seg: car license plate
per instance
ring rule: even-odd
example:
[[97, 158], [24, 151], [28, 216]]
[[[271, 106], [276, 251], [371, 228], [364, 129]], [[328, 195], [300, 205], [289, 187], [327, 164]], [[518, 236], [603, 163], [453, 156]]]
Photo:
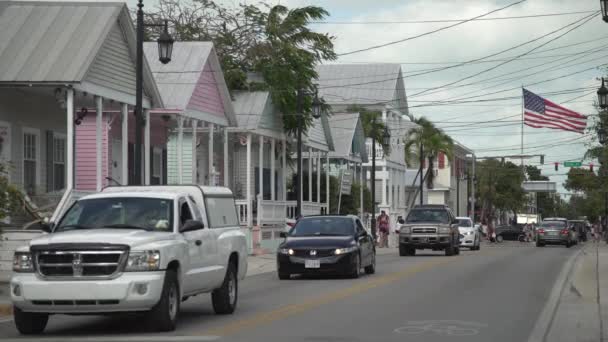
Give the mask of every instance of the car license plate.
[[424, 243], [428, 241], [428, 238], [426, 237], [421, 237], [419, 241]]
[[305, 260], [305, 268], [320, 268], [320, 260]]
[[558, 232], [556, 231], [550, 231], [549, 230], [548, 235], [554, 236], [558, 235]]

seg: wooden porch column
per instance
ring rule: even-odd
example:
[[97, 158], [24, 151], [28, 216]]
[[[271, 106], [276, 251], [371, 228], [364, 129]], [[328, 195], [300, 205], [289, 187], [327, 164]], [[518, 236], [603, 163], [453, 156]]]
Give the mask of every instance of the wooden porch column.
[[224, 175], [224, 186], [227, 187], [229, 186], [229, 132], [227, 127], [225, 127], [224, 132], [224, 148], [223, 152], [224, 156], [223, 164], [224, 170], [223, 169]]
[[327, 212], [329, 215], [330, 211], [330, 171], [330, 165], [329, 152], [327, 152], [326, 155], [326, 162], [327, 166], [326, 177], [326, 194]]
[[150, 110], [145, 108], [144, 113], [145, 122], [144, 131], [144, 168], [143, 166], [144, 174], [144, 185], [150, 185], [151, 158], [150, 145], [150, 129], [151, 125], [150, 120]]
[[197, 154], [197, 142], [198, 134], [197, 129], [199, 124], [197, 120], [192, 120], [192, 183], [194, 184], [198, 184], [198, 180], [197, 177], [198, 173]]
[[271, 200], [274, 201], [276, 200], [275, 183], [275, 150], [276, 148], [275, 143], [275, 139], [271, 137], [270, 152], [269, 154], [270, 158], [270, 176], [271, 196]]
[[66, 184], [66, 193], [74, 188], [74, 120], [74, 90], [71, 88], [67, 88], [67, 100], [66, 109], [67, 125], [66, 130], [67, 134], [66, 145], [66, 156], [67, 162], [66, 169], [66, 175], [67, 179]]
[[[387, 176], [386, 178], [387, 167], [385, 166], [383, 166], [382, 171], [383, 169], [382, 186], [382, 198], [381, 205], [383, 205], [383, 206], [387, 204], [387, 188], [386, 190], [387, 184]], [[386, 159], [385, 157], [385, 161], [386, 163]]]
[[363, 164], [361, 161], [360, 166], [360, 170], [359, 174], [360, 180], [360, 217], [362, 217], [364, 212], [364, 187], [363, 168]]
[[183, 182], [183, 164], [182, 166], [183, 160], [183, 129], [184, 119], [182, 116], [178, 116], [178, 126], [177, 149], [177, 160], [178, 184], [182, 184]]
[[121, 184], [125, 185], [129, 184], [129, 173], [128, 139], [129, 135], [128, 128], [128, 114], [129, 116], [128, 108], [128, 104], [123, 103], [121, 107], [122, 116], [121, 120], [122, 132], [121, 131], [122, 136], [121, 147], [122, 161], [121, 180]]
[[96, 106], [96, 191], [99, 192], [102, 190], [103, 182], [103, 175], [102, 152], [102, 146], [103, 148], [102, 139], [103, 103], [103, 98], [99, 96], [95, 96]]
[[312, 171], [313, 167], [312, 148], [313, 147], [309, 147], [308, 152], [308, 201], [312, 203], [313, 202], [312, 185], [313, 175]]
[[318, 150], [317, 155], [317, 160], [316, 158], [317, 167], [317, 203], [321, 203], [321, 170], [322, 172], [321, 163], [321, 156], [322, 152]]
[[287, 188], [286, 190], [287, 182], [287, 150], [286, 139], [283, 139], [282, 142], [282, 173], [281, 171], [283, 184], [282, 191], [282, 200], [285, 201], [287, 200]]
[[252, 158], [251, 152], [252, 138], [251, 133], [247, 134], [246, 153], [246, 189], [247, 211], [247, 225], [250, 229], [252, 226], [252, 207], [251, 184], [251, 156]]
[[387, 184], [387, 203], [390, 209], [392, 207], [393, 201], [393, 188], [392, 173], [392, 169], [389, 168], [387, 171], [388, 175], [386, 180]]
[[[263, 173], [263, 164], [264, 158], [263, 160], [264, 144], [264, 137], [260, 135], [259, 140], [259, 164], [258, 168], [259, 172], [258, 174], [259, 178], [259, 190], [260, 200], [263, 200], [264, 189], [263, 178], [264, 180]], [[258, 225], [260, 222], [258, 217], [258, 219]]]
[[208, 166], [208, 185], [213, 186], [215, 186], [214, 167], [213, 163], [214, 147], [214, 124], [210, 122], [209, 127], [209, 133]]

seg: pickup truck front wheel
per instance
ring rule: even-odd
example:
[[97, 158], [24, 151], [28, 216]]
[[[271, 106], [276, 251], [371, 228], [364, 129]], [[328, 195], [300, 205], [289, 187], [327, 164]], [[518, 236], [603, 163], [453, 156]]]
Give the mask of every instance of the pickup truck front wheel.
[[148, 313], [150, 326], [153, 329], [159, 331], [171, 331], [175, 330], [180, 306], [180, 298], [178, 281], [176, 272], [172, 270], [167, 270], [165, 276], [161, 298], [157, 305]]
[[24, 312], [20, 309], [16, 307], [13, 308], [14, 320], [15, 324], [19, 332], [24, 335], [28, 335], [39, 334], [43, 332], [48, 322], [49, 315], [42, 313], [34, 313]]
[[232, 314], [236, 309], [238, 294], [238, 280], [236, 274], [236, 266], [231, 262], [228, 267], [224, 281], [221, 287], [212, 292], [212, 304], [216, 314]]

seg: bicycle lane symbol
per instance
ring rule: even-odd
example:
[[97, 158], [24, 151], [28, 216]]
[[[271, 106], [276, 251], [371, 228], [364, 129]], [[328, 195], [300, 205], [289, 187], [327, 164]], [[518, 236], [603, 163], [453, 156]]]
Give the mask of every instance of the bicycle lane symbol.
[[408, 321], [405, 326], [395, 329], [394, 332], [398, 334], [417, 335], [431, 334], [443, 336], [471, 336], [479, 334], [480, 330], [488, 326], [485, 323], [473, 322], [454, 320], [427, 320], [425, 321]]

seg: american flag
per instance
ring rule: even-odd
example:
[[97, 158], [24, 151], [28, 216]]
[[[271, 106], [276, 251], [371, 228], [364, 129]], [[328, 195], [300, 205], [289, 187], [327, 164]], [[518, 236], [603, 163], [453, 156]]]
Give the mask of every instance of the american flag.
[[536, 128], [547, 128], [570, 131], [583, 134], [587, 124], [587, 117], [576, 112], [567, 109], [537, 95], [523, 88], [524, 102], [524, 123], [528, 126]]

